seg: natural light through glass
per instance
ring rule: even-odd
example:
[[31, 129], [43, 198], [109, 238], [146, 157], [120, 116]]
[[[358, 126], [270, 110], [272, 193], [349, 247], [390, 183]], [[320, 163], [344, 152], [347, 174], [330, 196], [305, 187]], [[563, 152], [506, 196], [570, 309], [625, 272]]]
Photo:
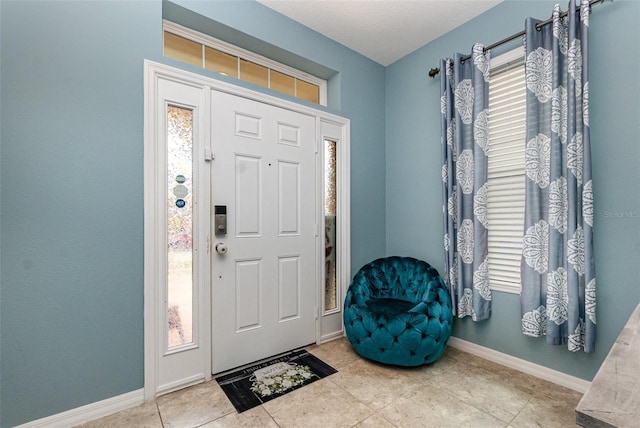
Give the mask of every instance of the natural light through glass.
[[167, 261], [168, 265], [167, 280], [167, 315], [168, 347], [172, 348], [192, 343], [193, 339], [192, 329], [193, 319], [193, 252], [192, 225], [193, 219], [192, 198], [193, 166], [192, 162], [193, 140], [193, 110], [169, 105], [167, 112], [167, 144], [168, 148], [167, 159], [167, 202], [167, 226], [168, 246]]
[[324, 212], [325, 218], [325, 279], [325, 311], [336, 309], [338, 299], [336, 285], [336, 195], [336, 141], [324, 140], [324, 157], [325, 161], [324, 166], [325, 194]]

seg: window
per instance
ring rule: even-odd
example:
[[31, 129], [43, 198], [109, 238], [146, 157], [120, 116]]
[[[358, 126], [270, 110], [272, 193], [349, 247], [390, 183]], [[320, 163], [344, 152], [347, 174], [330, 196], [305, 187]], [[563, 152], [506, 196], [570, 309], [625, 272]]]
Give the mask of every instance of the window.
[[489, 87], [489, 137], [487, 205], [489, 230], [488, 235], [488, 259], [489, 279], [493, 290], [520, 293], [520, 269], [524, 221], [525, 194], [526, 91], [523, 49], [517, 49], [492, 59]]
[[168, 345], [169, 349], [193, 343], [193, 296], [193, 191], [193, 164], [192, 160], [193, 144], [193, 129], [194, 113], [192, 109], [168, 104], [167, 109], [167, 246], [167, 317]]
[[338, 299], [336, 262], [337, 244], [336, 236], [337, 174], [336, 168], [337, 164], [337, 142], [325, 138], [324, 143], [324, 198], [325, 232], [325, 285], [324, 312], [335, 310], [338, 308]]
[[163, 50], [166, 57], [207, 69], [228, 76], [265, 87], [282, 93], [322, 105], [326, 105], [327, 99], [327, 81], [311, 75], [300, 70], [293, 68], [189, 29], [165, 20], [163, 24], [164, 33]]

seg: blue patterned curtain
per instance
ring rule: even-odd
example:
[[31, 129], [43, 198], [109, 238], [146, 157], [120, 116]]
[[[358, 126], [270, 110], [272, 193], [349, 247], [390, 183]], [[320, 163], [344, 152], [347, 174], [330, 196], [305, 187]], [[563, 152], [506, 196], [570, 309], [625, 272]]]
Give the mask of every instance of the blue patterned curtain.
[[460, 53], [453, 59], [441, 60], [441, 103], [442, 123], [441, 127], [444, 229], [444, 243], [446, 258], [445, 280], [450, 288], [454, 313], [460, 318], [471, 316], [474, 322], [489, 318], [491, 314], [491, 292], [488, 280], [487, 257], [487, 224], [486, 207], [487, 175], [489, 53], [484, 51], [484, 46], [477, 44], [473, 48], [472, 57], [462, 64]]
[[587, 58], [588, 46], [589, 0], [582, 0], [580, 12], [575, 12], [575, 0], [570, 0], [568, 16], [562, 18], [559, 5], [553, 9], [553, 24], [536, 29], [537, 20], [528, 17], [526, 24], [526, 59], [525, 63], [527, 94], [526, 181], [526, 206], [521, 280], [522, 327], [524, 335], [535, 336], [546, 335], [547, 343], [556, 345], [567, 344], [570, 351], [593, 352], [595, 344], [596, 314], [594, 256], [592, 239], [593, 209], [588, 102], [589, 89]]

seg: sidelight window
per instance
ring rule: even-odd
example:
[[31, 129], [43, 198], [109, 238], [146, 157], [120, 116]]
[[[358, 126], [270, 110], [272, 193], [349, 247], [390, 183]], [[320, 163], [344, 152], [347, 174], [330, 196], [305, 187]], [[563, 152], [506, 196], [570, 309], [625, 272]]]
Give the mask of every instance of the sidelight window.
[[193, 147], [193, 109], [167, 105], [167, 239], [167, 325], [169, 349], [193, 343], [193, 214], [193, 163], [192, 159]]

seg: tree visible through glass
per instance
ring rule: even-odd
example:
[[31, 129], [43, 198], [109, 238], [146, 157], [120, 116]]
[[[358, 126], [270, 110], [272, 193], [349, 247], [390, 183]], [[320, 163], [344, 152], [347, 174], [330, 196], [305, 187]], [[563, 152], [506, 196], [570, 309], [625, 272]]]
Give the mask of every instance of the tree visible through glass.
[[172, 348], [192, 343], [193, 339], [193, 228], [192, 189], [193, 167], [192, 159], [193, 145], [193, 110], [169, 105], [167, 109], [167, 227], [168, 246], [167, 251], [167, 315], [168, 347]]

